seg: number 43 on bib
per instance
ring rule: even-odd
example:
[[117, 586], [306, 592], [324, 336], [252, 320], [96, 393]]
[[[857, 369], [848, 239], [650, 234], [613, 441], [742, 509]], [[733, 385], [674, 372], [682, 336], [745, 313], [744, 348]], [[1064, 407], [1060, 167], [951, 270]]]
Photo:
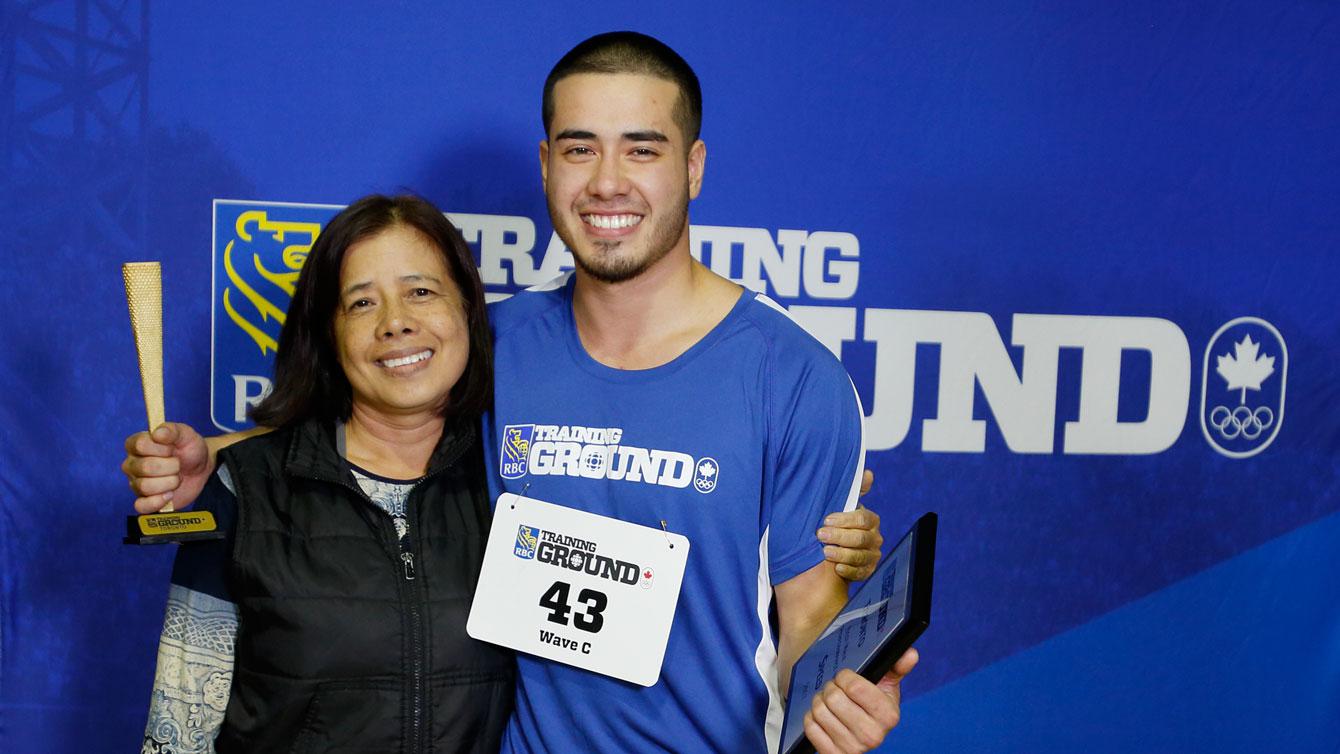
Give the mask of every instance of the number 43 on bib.
[[681, 535], [508, 493], [498, 499], [481, 574], [466, 628], [471, 637], [645, 686], [657, 683], [685, 570], [690, 542]]

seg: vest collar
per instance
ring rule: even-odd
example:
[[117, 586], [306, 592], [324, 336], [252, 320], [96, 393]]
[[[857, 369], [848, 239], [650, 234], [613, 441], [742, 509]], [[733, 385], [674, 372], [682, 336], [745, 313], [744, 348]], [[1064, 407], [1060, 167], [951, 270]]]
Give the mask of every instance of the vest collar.
[[[335, 423], [312, 418], [294, 427], [285, 457], [284, 470], [289, 475], [333, 482], [351, 482], [353, 477], [337, 448]], [[476, 440], [477, 433], [475, 422], [467, 420], [448, 421], [430, 458], [426, 476], [435, 475], [454, 463]]]

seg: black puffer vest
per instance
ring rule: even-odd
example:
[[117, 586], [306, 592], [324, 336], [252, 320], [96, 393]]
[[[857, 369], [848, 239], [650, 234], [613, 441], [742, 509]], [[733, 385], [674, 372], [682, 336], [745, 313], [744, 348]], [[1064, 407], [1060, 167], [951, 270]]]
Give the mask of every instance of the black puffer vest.
[[239, 443], [219, 455], [231, 474], [238, 502], [238, 517], [229, 586], [240, 610], [233, 689], [216, 749], [223, 752], [496, 752], [513, 700], [514, 659], [509, 651], [470, 639], [465, 628], [491, 517], [485, 486], [481, 451], [473, 425], [447, 430], [431, 458], [428, 474], [409, 495], [408, 510], [410, 544], [403, 552], [390, 517], [366, 498], [336, 452], [334, 428], [316, 421]]

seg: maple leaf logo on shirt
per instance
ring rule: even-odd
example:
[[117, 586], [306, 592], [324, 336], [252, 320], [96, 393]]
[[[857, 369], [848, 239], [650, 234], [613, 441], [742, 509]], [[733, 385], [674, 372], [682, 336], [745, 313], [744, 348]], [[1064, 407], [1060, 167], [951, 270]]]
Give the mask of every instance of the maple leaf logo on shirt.
[[716, 474], [716, 467], [709, 461], [704, 461], [698, 468], [699, 473], [705, 478], [709, 479]]
[[1259, 344], [1252, 341], [1249, 334], [1241, 341], [1234, 344], [1234, 355], [1216, 355], [1216, 372], [1227, 381], [1226, 390], [1241, 390], [1240, 404], [1246, 405], [1246, 390], [1260, 390], [1262, 382], [1274, 372], [1274, 356], [1258, 356]]

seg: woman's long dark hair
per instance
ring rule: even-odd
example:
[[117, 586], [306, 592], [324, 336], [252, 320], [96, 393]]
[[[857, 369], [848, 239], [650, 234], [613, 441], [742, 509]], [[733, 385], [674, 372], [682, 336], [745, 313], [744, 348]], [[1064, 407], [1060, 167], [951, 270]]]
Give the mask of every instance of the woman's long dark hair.
[[250, 412], [254, 422], [273, 428], [311, 419], [348, 421], [352, 410], [352, 391], [339, 362], [333, 336], [333, 324], [340, 297], [340, 275], [343, 258], [352, 245], [396, 226], [410, 227], [422, 233], [440, 252], [465, 303], [470, 351], [466, 369], [451, 391], [446, 408], [455, 420], [475, 419], [492, 405], [492, 363], [491, 340], [482, 285], [470, 250], [460, 234], [439, 209], [420, 197], [371, 195], [354, 202], [330, 220], [316, 240], [299, 277], [279, 340], [272, 392]]

